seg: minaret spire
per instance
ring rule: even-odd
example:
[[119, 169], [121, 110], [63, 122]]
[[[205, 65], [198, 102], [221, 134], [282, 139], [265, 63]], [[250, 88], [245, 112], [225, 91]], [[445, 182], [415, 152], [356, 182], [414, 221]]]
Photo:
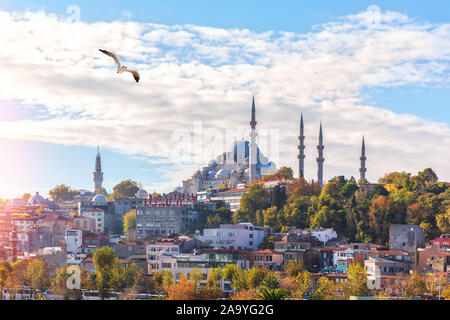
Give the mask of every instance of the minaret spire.
[[360, 159], [361, 163], [360, 172], [360, 179], [366, 179], [366, 173], [367, 169], [365, 165], [365, 162], [367, 158], [365, 154], [365, 138], [363, 134], [362, 144], [361, 155]]
[[250, 124], [251, 128], [250, 136], [249, 157], [249, 182], [253, 182], [252, 181], [257, 179], [258, 178], [257, 169], [257, 156], [256, 135], [257, 137], [256, 130], [256, 126], [257, 124], [256, 119], [256, 115], [255, 100], [254, 95], [253, 93], [252, 107], [251, 116], [251, 120]]
[[101, 164], [101, 158], [99, 149], [99, 145], [97, 148], [97, 154], [95, 164], [95, 170], [93, 173], [94, 191], [94, 192], [102, 188], [103, 176], [103, 174]]
[[318, 163], [318, 181], [321, 187], [322, 185], [323, 187], [323, 164], [325, 160], [323, 156], [324, 145], [323, 144], [323, 139], [322, 122], [320, 122], [319, 142], [319, 145], [317, 146], [318, 152], [317, 165]]
[[305, 157], [304, 150], [305, 152], [304, 138], [305, 140], [304, 132], [303, 113], [301, 113], [300, 126], [300, 132], [299, 141], [300, 143], [298, 147], [299, 151], [298, 160], [299, 158], [299, 178], [303, 178], [304, 176], [304, 161]]

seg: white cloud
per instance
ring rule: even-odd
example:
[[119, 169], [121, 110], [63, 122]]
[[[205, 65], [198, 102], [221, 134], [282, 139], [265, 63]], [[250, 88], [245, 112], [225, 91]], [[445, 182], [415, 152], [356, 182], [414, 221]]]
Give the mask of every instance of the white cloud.
[[[281, 33], [258, 33], [248, 30], [211, 28], [190, 25], [172, 26], [126, 22], [71, 23], [54, 15], [42, 12], [11, 13], [0, 11], [0, 30], [9, 30], [0, 34], [2, 64], [9, 66], [0, 73], [0, 100], [19, 102], [19, 108], [44, 107], [44, 116], [21, 120], [0, 122], [0, 137], [34, 140], [55, 143], [107, 147], [126, 154], [148, 157], [150, 163], [170, 164], [170, 155], [175, 143], [171, 138], [175, 129], [193, 130], [194, 120], [202, 120], [205, 128], [248, 129], [251, 93], [256, 90], [258, 128], [280, 129], [280, 165], [289, 165], [297, 169], [297, 141], [299, 110], [303, 109], [306, 125], [306, 176], [314, 179], [316, 172], [315, 159], [319, 119], [323, 119], [325, 139], [325, 178], [339, 174], [358, 176], [360, 142], [362, 133], [366, 134], [369, 180], [375, 180], [386, 172], [397, 170], [416, 172], [426, 167], [433, 167], [442, 179], [450, 180], [450, 130], [448, 124], [426, 121], [412, 115], [399, 115], [377, 106], [363, 105], [362, 91], [367, 88], [409, 85], [449, 85], [450, 24], [435, 25], [415, 21], [402, 14], [391, 12], [382, 13], [380, 28], [366, 29], [364, 12], [314, 28], [309, 34]], [[169, 189], [188, 177], [199, 164], [185, 166], [175, 164], [161, 167], [160, 174], [168, 181], [158, 187]], [[142, 79], [138, 85], [130, 77], [116, 74], [112, 61], [98, 52], [99, 47], [117, 52], [126, 66], [140, 70]], [[141, 181], [146, 185], [157, 185], [152, 181]]]

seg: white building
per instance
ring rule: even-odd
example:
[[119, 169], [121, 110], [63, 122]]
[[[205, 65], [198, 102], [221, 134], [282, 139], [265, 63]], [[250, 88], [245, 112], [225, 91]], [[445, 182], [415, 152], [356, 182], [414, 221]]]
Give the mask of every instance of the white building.
[[67, 228], [65, 237], [66, 243], [66, 251], [69, 253], [79, 253], [81, 252], [82, 242], [82, 230], [72, 229], [68, 229]]
[[197, 236], [197, 239], [206, 243], [215, 248], [239, 248], [253, 250], [257, 250], [264, 237], [264, 229], [256, 226], [250, 223], [242, 223], [238, 224], [224, 224], [220, 225], [220, 228], [212, 229], [204, 229], [202, 236]]
[[325, 243], [332, 239], [338, 238], [337, 237], [337, 233], [331, 228], [327, 229], [323, 228], [316, 228], [316, 229], [309, 231], [307, 231], [308, 234], [312, 236], [317, 238], [320, 241]]

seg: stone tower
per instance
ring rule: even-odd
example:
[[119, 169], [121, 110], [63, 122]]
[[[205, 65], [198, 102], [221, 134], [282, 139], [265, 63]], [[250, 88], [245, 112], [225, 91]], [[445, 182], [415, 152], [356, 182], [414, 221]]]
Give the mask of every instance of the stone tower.
[[300, 126], [300, 130], [299, 143], [300, 143], [298, 147], [299, 151], [298, 160], [299, 158], [299, 176], [300, 178], [304, 177], [304, 165], [305, 153], [304, 155], [305, 147], [304, 142], [305, 138], [304, 133], [304, 129], [303, 116], [301, 113]]
[[360, 179], [365, 179], [366, 177], [366, 173], [367, 169], [365, 165], [365, 162], [367, 158], [365, 154], [365, 143], [364, 134], [363, 136], [362, 143], [362, 147], [360, 160], [361, 162], [361, 166], [359, 172], [360, 170]]
[[256, 124], [257, 126], [256, 117], [255, 103], [254, 94], [253, 96], [251, 116], [251, 120], [250, 124], [251, 128], [250, 136], [249, 155], [249, 183], [257, 179], [257, 150], [256, 139], [257, 135], [256, 130]]
[[96, 158], [95, 166], [95, 170], [93, 173], [94, 191], [94, 192], [101, 188], [102, 188], [103, 176], [103, 174], [101, 166], [101, 158], [99, 150], [99, 146]]
[[322, 122], [320, 124], [319, 141], [319, 145], [317, 146], [318, 152], [317, 165], [318, 163], [318, 181], [321, 187], [323, 186], [323, 164], [325, 160], [323, 156], [323, 152], [324, 148], [323, 141]]

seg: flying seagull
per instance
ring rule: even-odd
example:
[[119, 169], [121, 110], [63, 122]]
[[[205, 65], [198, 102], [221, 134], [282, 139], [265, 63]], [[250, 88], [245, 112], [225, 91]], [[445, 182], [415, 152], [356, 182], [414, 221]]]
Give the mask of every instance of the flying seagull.
[[99, 51], [113, 58], [118, 67], [117, 72], [118, 73], [128, 72], [132, 73], [133, 76], [137, 83], [140, 79], [140, 76], [138, 72], [136, 71], [127, 69], [127, 67], [121, 65], [121, 64], [117, 56], [113, 53], [105, 50], [99, 49]]

